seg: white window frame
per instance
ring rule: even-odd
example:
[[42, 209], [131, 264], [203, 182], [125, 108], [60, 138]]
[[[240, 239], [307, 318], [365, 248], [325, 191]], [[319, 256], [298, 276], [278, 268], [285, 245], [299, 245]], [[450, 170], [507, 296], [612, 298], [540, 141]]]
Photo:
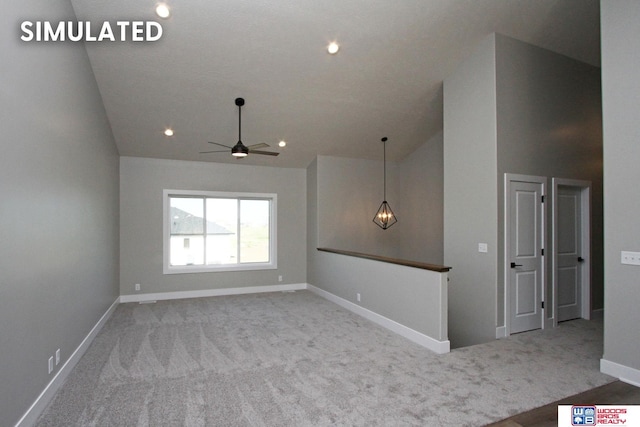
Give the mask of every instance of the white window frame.
[[[250, 193], [228, 192], [213, 191], [179, 190], [163, 189], [163, 274], [173, 274], [240, 271], [265, 270], [277, 269], [277, 194], [273, 193]], [[269, 243], [270, 261], [265, 263], [250, 263], [203, 265], [197, 265], [175, 266], [170, 265], [170, 240], [171, 236], [170, 217], [170, 197], [202, 197], [250, 200], [270, 200], [270, 234]]]

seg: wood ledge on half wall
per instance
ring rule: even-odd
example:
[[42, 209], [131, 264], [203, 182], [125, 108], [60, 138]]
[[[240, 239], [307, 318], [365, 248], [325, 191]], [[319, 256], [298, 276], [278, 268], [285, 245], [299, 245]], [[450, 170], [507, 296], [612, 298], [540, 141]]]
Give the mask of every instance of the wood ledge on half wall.
[[448, 272], [452, 267], [438, 265], [419, 262], [402, 259], [388, 257], [343, 250], [327, 248], [316, 248], [320, 251], [338, 254], [355, 257], [373, 260], [383, 262], [395, 264], [438, 272]]

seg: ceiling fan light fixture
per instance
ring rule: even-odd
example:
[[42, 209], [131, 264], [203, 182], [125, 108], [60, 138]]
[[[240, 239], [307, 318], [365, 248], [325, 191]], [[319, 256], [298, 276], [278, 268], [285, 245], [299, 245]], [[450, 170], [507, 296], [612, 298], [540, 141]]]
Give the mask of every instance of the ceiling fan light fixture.
[[240, 141], [238, 141], [238, 142], [232, 149], [232, 156], [240, 158], [246, 157], [249, 153], [249, 149]]

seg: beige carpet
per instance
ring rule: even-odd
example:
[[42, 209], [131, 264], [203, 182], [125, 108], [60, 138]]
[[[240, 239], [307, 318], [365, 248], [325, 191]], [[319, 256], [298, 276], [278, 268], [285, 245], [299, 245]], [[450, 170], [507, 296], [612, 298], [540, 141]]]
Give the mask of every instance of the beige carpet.
[[477, 346], [455, 350], [445, 356], [435, 354], [309, 292], [297, 292], [218, 297], [120, 305], [38, 421], [37, 426], [413, 426], [481, 426], [614, 380], [598, 371], [602, 351], [602, 322], [571, 321], [554, 330], [531, 332]]

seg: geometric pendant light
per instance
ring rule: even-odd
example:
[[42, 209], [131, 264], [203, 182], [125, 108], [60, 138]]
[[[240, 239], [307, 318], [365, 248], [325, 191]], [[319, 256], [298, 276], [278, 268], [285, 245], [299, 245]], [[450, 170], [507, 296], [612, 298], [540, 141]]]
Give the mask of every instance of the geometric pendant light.
[[373, 219], [374, 224], [375, 223], [384, 230], [388, 229], [390, 227], [398, 221], [390, 206], [386, 200], [386, 145], [387, 137], [383, 137], [381, 140], [383, 143], [383, 175], [384, 179], [383, 190], [383, 201], [380, 206]]

